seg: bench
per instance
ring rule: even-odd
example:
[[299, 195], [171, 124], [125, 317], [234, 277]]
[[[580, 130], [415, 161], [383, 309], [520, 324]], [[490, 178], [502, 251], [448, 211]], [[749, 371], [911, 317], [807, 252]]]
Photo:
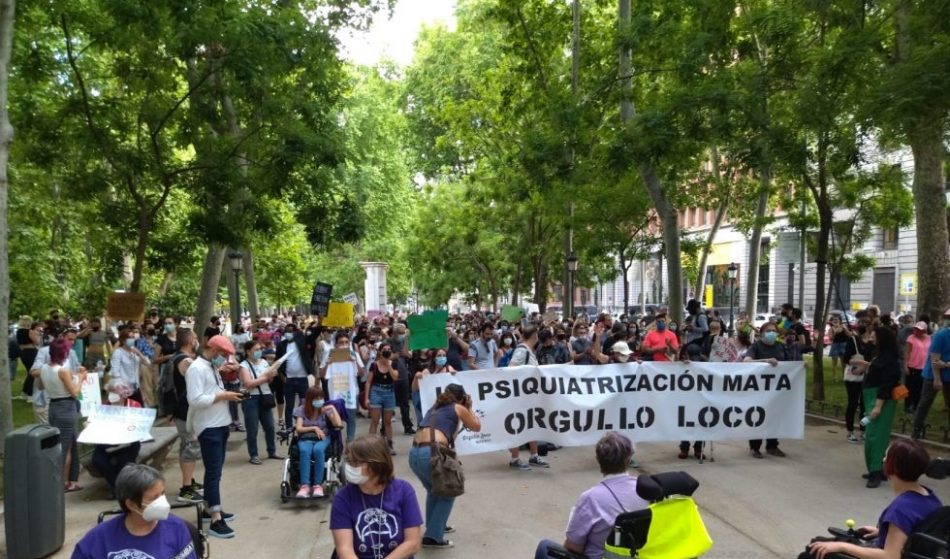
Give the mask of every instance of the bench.
[[[173, 444], [178, 438], [177, 427], [153, 427], [150, 432], [153, 440], [142, 443], [136, 461], [140, 464], [146, 464], [160, 470]], [[81, 463], [84, 469], [93, 477], [102, 478], [102, 474], [96, 470], [92, 462], [92, 452], [82, 457]]]

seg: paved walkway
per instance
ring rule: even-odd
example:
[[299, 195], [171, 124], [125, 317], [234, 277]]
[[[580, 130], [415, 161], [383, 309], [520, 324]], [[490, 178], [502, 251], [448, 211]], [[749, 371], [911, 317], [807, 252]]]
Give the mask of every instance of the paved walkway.
[[[640, 444], [637, 457], [648, 472], [682, 469], [694, 475], [701, 483], [696, 499], [715, 543], [707, 558], [794, 558], [811, 536], [822, 533], [827, 525], [843, 526], [846, 518], [853, 518], [861, 524], [873, 524], [893, 495], [886, 484], [877, 490], [866, 489], [860, 476], [864, 471], [861, 445], [847, 445], [842, 428], [818, 423], [808, 425], [805, 440], [782, 442], [788, 458], [751, 459], [742, 441], [715, 444], [715, 463], [677, 460], [675, 444]], [[579, 494], [600, 480], [592, 447], [565, 448], [550, 455], [551, 470], [510, 471], [504, 453], [484, 454], [465, 458], [469, 492], [458, 500], [450, 522], [458, 531], [450, 536], [457, 545], [452, 551], [422, 550], [419, 558], [484, 559], [532, 556], [537, 541], [544, 537], [561, 540], [568, 513]], [[232, 434], [223, 483], [224, 509], [239, 516], [232, 524], [238, 535], [233, 540], [211, 540], [212, 557], [265, 558], [274, 553], [287, 558], [327, 559], [333, 544], [328, 530], [329, 504], [280, 504], [279, 491], [282, 462], [266, 461], [261, 467], [248, 464], [243, 433]], [[104, 499], [105, 483], [82, 476], [81, 481], [88, 489], [67, 495], [67, 528], [65, 545], [53, 558], [69, 557], [76, 541], [95, 520], [99, 511], [115, 506]], [[397, 475], [414, 483], [422, 499], [422, 490], [406, 462], [411, 437], [397, 435]], [[174, 451], [165, 469], [170, 497], [179, 477]], [[950, 481], [928, 481], [929, 485], [950, 502]], [[368, 430], [366, 420], [361, 420], [360, 433]]]

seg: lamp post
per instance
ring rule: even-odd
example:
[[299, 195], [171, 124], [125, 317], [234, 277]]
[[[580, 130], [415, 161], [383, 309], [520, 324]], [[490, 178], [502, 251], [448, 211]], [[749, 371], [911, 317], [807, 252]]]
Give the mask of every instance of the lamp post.
[[234, 273], [235, 297], [231, 304], [232, 320], [232, 333], [236, 332], [237, 326], [241, 324], [240, 278], [240, 275], [243, 270], [243, 253], [235, 251], [228, 254], [232, 270]]
[[737, 276], [738, 268], [735, 263], [731, 263], [727, 270], [727, 277], [729, 284], [729, 320], [728, 333], [731, 338], [734, 332], [734, 305], [735, 285]]
[[566, 264], [568, 272], [568, 285], [565, 286], [564, 311], [564, 318], [570, 318], [574, 313], [574, 294], [575, 276], [578, 266], [578, 256], [572, 251], [566, 260]]

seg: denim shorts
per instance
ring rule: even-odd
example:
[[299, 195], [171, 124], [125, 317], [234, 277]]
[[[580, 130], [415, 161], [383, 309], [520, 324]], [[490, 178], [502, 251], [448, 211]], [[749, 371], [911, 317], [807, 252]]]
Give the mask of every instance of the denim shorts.
[[847, 347], [847, 342], [835, 342], [831, 344], [829, 355], [831, 357], [844, 357]]
[[369, 399], [369, 408], [373, 409], [394, 410], [396, 407], [396, 400], [394, 390], [392, 386], [373, 385], [370, 392]]

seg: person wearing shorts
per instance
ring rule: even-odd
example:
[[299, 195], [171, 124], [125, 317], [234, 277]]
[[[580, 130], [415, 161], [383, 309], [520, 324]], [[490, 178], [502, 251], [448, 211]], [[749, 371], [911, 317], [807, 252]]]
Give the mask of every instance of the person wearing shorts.
[[392, 361], [394, 357], [391, 345], [387, 342], [380, 346], [376, 361], [370, 365], [366, 389], [366, 394], [364, 398], [369, 409], [371, 422], [370, 433], [376, 433], [381, 419], [384, 433], [389, 445], [391, 454], [395, 455], [392, 439], [392, 419], [396, 406], [395, 383], [399, 376], [399, 372]]
[[195, 434], [187, 429], [187, 416], [188, 412], [187, 389], [185, 375], [188, 367], [196, 356], [196, 334], [190, 330], [185, 330], [179, 335], [180, 351], [172, 357], [173, 378], [175, 397], [175, 404], [172, 411], [179, 437], [179, 459], [182, 476], [182, 484], [177, 498], [177, 502], [188, 503], [199, 503], [203, 501], [202, 486], [195, 481], [194, 472], [197, 462], [201, 456], [199, 443]]

